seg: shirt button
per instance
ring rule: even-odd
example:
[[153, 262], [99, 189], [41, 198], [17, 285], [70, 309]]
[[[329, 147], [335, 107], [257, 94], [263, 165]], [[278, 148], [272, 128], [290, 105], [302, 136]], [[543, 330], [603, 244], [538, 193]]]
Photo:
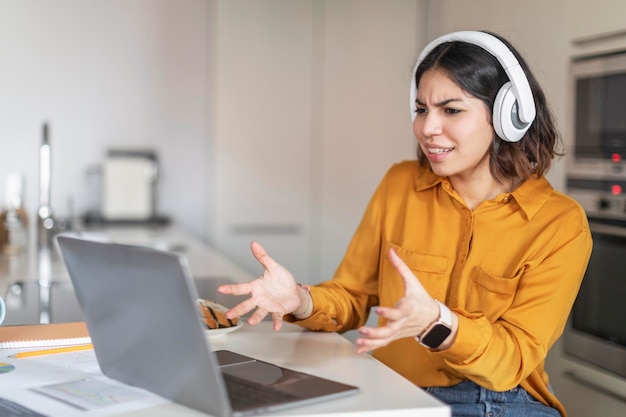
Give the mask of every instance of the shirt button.
[[503, 198], [502, 201], [502, 202], [507, 203], [509, 200], [510, 199], [509, 196], [507, 196]]

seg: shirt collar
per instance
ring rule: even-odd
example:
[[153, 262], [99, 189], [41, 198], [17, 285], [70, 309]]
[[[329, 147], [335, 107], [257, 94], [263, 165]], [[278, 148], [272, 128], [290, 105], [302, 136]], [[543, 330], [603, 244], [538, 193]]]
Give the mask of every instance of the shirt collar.
[[435, 186], [443, 182], [444, 178], [437, 175], [428, 167], [418, 170], [418, 174], [415, 179], [415, 189], [417, 192], [426, 190]]
[[[525, 181], [516, 189], [510, 194], [516, 201], [528, 220], [530, 220], [543, 206], [553, 192], [553, 188], [546, 178], [542, 178], [532, 177]], [[428, 168], [420, 171], [420, 175], [415, 178], [415, 190], [419, 192], [436, 186], [448, 181], [434, 173]]]
[[520, 186], [511, 193], [528, 219], [532, 219], [537, 212], [542, 208], [552, 194], [554, 190], [552, 186], [546, 178], [542, 177], [541, 178], [533, 177], [523, 182]]

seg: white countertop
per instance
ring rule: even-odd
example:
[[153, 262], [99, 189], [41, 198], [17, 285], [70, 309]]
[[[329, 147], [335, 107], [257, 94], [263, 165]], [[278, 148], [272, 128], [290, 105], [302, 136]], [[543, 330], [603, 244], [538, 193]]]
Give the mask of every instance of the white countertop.
[[[338, 334], [308, 331], [287, 322], [280, 332], [273, 332], [271, 322], [265, 321], [256, 326], [244, 325], [234, 332], [208, 339], [212, 350], [226, 349], [289, 368], [331, 379], [360, 387], [358, 393], [348, 396], [288, 409], [264, 416], [304, 416], [309, 417], [372, 416], [450, 417], [449, 408], [369, 355], [356, 353], [356, 346]], [[61, 379], [73, 380], [78, 377], [65, 367], [62, 373], [49, 367], [61, 368], [61, 364], [73, 362], [61, 356], [76, 354], [84, 360], [86, 353], [61, 354], [19, 359], [8, 358], [13, 351], [0, 349], [0, 361], [16, 366], [16, 370], [2, 375], [0, 379], [0, 391], [3, 397], [54, 417], [67, 415], [47, 398], [39, 396], [32, 391], [45, 384], [56, 383]], [[135, 417], [197, 417], [207, 415], [166, 400], [148, 402], [144, 406], [122, 414], [107, 412], [105, 408], [79, 414], [86, 417], [100, 415]], [[93, 376], [101, 375], [96, 366]], [[47, 377], [53, 374], [57, 379], [53, 381]]]
[[[243, 325], [239, 330], [210, 340], [212, 349], [227, 349], [263, 360], [324, 377], [359, 386], [361, 392], [351, 396], [283, 411], [272, 415], [317, 416], [325, 417], [355, 415], [364, 416], [381, 416], [442, 417], [450, 415], [448, 408], [369, 355], [357, 355], [355, 345], [337, 333], [324, 333], [305, 331], [297, 326], [288, 324], [279, 332], [272, 332], [270, 321], [256, 326]], [[174, 228], [149, 229], [120, 227], [97, 231], [84, 232], [83, 237], [120, 243], [135, 244], [184, 253], [187, 258], [198, 289], [214, 294], [216, 286], [224, 282], [244, 282], [254, 278], [214, 248]], [[74, 295], [68, 275], [58, 251], [54, 248], [43, 272], [52, 283], [49, 287], [41, 286], [40, 281], [42, 264], [38, 262], [36, 254], [30, 253], [19, 256], [0, 256], [0, 287], [12, 286], [21, 291], [35, 285], [34, 296], [25, 294], [10, 294], [6, 299], [8, 306], [28, 311], [41, 309], [43, 289], [53, 318], [66, 314], [55, 305], [67, 308], [68, 301], [54, 302], [59, 298], [54, 291], [61, 289]], [[6, 363], [12, 363], [23, 371], [0, 375], [0, 390], [5, 398], [18, 385], [12, 384], [18, 376], [36, 384], [41, 384], [43, 366], [30, 366], [35, 375], [29, 377], [27, 363], [7, 357], [13, 352], [0, 350], [0, 359]], [[167, 401], [155, 407], [142, 408], [122, 414], [95, 414], [88, 412], [83, 415], [122, 415], [128, 417], [164, 417], [201, 416], [205, 414]], [[12, 323], [10, 309], [5, 324], [27, 324], [33, 320], [33, 316], [15, 317]], [[224, 300], [216, 299], [226, 305], [236, 303], [234, 296]], [[57, 365], [52, 354], [47, 364]], [[57, 322], [71, 320], [51, 320]]]

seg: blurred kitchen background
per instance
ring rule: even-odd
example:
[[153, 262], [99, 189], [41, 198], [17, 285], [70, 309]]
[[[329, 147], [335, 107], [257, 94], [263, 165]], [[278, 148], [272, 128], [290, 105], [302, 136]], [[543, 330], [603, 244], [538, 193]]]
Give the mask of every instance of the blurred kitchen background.
[[[524, 2], [483, 0], [460, 4], [456, 1], [382, 0], [301, 1], [133, 0], [75, 1], [0, 0], [0, 198], [4, 200], [7, 174], [20, 171], [25, 179], [24, 205], [33, 216], [38, 206], [39, 151], [44, 123], [48, 124], [51, 149], [50, 205], [56, 218], [76, 220], [103, 208], [103, 169], [112, 152], [153, 152], [159, 170], [154, 185], [154, 218], [169, 220], [219, 248], [252, 273], [259, 270], [248, 249], [251, 239], [257, 239], [304, 282], [315, 282], [332, 275], [372, 193], [386, 169], [395, 161], [413, 157], [415, 148], [408, 111], [408, 83], [416, 55], [428, 39], [451, 30], [484, 28], [500, 32], [520, 46], [545, 89], [564, 130], [567, 126], [568, 94], [566, 77], [570, 56], [578, 51], [572, 40], [582, 36], [608, 33], [622, 28], [622, 2], [604, 0], [592, 5], [583, 1]], [[555, 187], [564, 189], [564, 168], [560, 162], [550, 175]]]
[[[258, 239], [303, 281], [316, 281], [332, 274], [376, 184], [392, 162], [413, 157], [415, 147], [408, 116], [407, 85], [417, 49], [426, 37], [426, 2], [332, 1], [265, 1], [261, 2], [188, 0], [26, 1], [0, 0], [0, 196], [4, 196], [6, 174], [17, 171], [25, 175], [24, 205], [33, 218], [38, 206], [39, 151], [44, 123], [48, 124], [51, 158], [50, 204], [56, 219], [79, 220], [108, 202], [102, 191], [103, 173], [111, 151], [149, 151], [155, 153], [159, 169], [155, 190], [155, 216], [168, 219], [220, 248], [252, 272], [259, 269], [248, 248], [251, 239]], [[117, 188], [131, 186], [122, 180]]]
[[[84, 218], [135, 222], [151, 226], [170, 222], [223, 253], [252, 275], [260, 271], [249, 251], [250, 240], [257, 239], [302, 282], [315, 283], [332, 275], [378, 181], [393, 162], [414, 157], [415, 145], [410, 123], [408, 92], [411, 69], [419, 52], [429, 39], [455, 29], [487, 29], [501, 33], [521, 49], [545, 90], [567, 141], [571, 133], [569, 113], [572, 94], [567, 76], [572, 57], [626, 49], [626, 3], [620, 0], [531, 0], [523, 2], [508, 0], [178, 0], [0, 0], [0, 205], [7, 207], [7, 183], [15, 184], [13, 172], [22, 177], [23, 205], [33, 221], [40, 204], [40, 156], [45, 124], [50, 147], [50, 207], [55, 218], [68, 227], [84, 227]], [[607, 391], [603, 393], [561, 376], [564, 368], [576, 365], [557, 350], [551, 360], [555, 388], [568, 405], [571, 416], [624, 416], [624, 402]], [[565, 160], [559, 161], [548, 177], [558, 190], [565, 190]], [[593, 378], [626, 388], [624, 380], [590, 371]], [[117, 178], [117, 195], [106, 194], [106, 178]], [[132, 204], [123, 198], [122, 188], [134, 196], [143, 191], [145, 197]], [[119, 158], [129, 157], [137, 164], [122, 165]]]

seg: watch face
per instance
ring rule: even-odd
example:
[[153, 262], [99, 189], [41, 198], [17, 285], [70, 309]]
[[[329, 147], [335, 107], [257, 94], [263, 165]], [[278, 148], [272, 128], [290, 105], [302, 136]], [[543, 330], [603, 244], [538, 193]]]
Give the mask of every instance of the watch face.
[[451, 333], [451, 329], [446, 326], [442, 324], [438, 323], [430, 329], [430, 331], [421, 338], [420, 341], [422, 344], [427, 346], [431, 348], [436, 348], [440, 346], [443, 342]]

